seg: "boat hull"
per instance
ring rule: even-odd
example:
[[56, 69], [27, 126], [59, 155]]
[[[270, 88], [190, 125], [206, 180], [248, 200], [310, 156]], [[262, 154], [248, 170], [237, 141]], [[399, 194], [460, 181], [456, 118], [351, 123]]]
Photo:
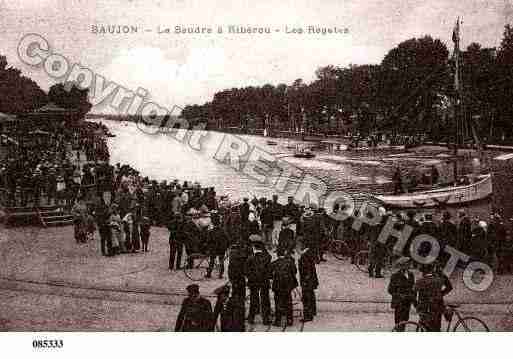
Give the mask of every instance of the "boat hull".
[[313, 154], [294, 154], [294, 157], [299, 158], [304, 158], [308, 159], [313, 158], [316, 156]]
[[373, 197], [387, 206], [395, 208], [437, 207], [443, 205], [458, 205], [480, 200], [489, 197], [493, 190], [491, 173], [480, 177], [478, 181], [472, 184], [468, 185], [442, 188], [433, 190], [396, 195], [375, 195]]

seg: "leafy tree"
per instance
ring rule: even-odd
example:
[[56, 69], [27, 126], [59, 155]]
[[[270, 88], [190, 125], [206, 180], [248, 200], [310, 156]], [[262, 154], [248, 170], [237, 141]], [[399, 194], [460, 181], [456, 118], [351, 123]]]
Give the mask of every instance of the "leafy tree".
[[[418, 39], [414, 38], [403, 42], [388, 52], [381, 64], [382, 68], [380, 90], [381, 88], [380, 98], [383, 106], [386, 110], [386, 117], [390, 119], [392, 127], [406, 132], [419, 130], [430, 131], [427, 125], [437, 121], [436, 114], [436, 108], [439, 104], [440, 94], [445, 94], [449, 91], [451, 82], [448, 60], [449, 53], [447, 47], [438, 39], [428, 36]], [[404, 115], [409, 119], [408, 123], [401, 123], [401, 119]]]
[[78, 111], [80, 115], [84, 115], [90, 110], [92, 106], [88, 99], [88, 95], [89, 89], [82, 89], [77, 86], [73, 83], [59, 83], [52, 86], [49, 90], [48, 97], [49, 101], [54, 103], [57, 105], [67, 109], [74, 109]]
[[18, 114], [30, 111], [44, 105], [47, 101], [46, 93], [32, 80], [22, 75], [20, 70], [8, 66], [7, 60], [5, 56], [0, 55], [0, 112]]

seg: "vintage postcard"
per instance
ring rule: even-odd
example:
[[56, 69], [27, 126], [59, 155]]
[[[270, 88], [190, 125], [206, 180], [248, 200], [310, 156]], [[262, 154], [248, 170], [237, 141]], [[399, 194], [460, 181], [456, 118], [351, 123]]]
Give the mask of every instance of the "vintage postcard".
[[0, 2], [0, 332], [31, 332], [33, 351], [58, 351], [67, 346], [62, 332], [377, 332], [510, 331], [513, 327], [512, 283], [513, 267], [513, 26], [513, 4], [509, 0], [421, 1], [260, 1], [4, 0]]

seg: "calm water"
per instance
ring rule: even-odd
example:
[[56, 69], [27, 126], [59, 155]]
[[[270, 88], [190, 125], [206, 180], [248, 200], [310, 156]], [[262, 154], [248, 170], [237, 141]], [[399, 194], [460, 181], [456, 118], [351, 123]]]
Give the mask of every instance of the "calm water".
[[[112, 163], [126, 163], [137, 169], [144, 175], [160, 181], [177, 179], [181, 180], [198, 181], [204, 186], [214, 186], [219, 194], [229, 194], [232, 198], [269, 196], [278, 193], [283, 200], [297, 189], [298, 178], [289, 178], [290, 186], [283, 192], [278, 192], [272, 184], [280, 174], [276, 172], [268, 176], [266, 183], [261, 183], [245, 174], [237, 171], [228, 164], [218, 161], [215, 156], [226, 134], [215, 132], [202, 132], [201, 150], [197, 150], [185, 143], [179, 141], [170, 134], [149, 134], [142, 131], [133, 123], [124, 123], [109, 121], [102, 121], [116, 136], [108, 140]], [[335, 190], [349, 192], [357, 195], [383, 192], [390, 189], [392, 171], [397, 164], [410, 169], [436, 164], [444, 176], [448, 166], [440, 159], [402, 152], [361, 152], [340, 152], [336, 154], [318, 150], [314, 159], [302, 159], [293, 157], [294, 147], [299, 141], [280, 139], [273, 139], [278, 145], [267, 145], [268, 138], [246, 135], [240, 136], [251, 148], [255, 146], [292, 165], [305, 173], [321, 180], [326, 184], [329, 191]], [[488, 210], [488, 203], [470, 205], [470, 212], [484, 216]]]

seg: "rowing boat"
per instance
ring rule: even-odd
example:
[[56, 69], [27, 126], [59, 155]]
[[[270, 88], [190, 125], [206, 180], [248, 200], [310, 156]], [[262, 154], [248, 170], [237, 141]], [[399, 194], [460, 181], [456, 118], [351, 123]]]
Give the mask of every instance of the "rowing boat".
[[492, 194], [492, 179], [491, 174], [477, 176], [477, 181], [471, 184], [467, 185], [444, 187], [431, 190], [415, 192], [405, 194], [391, 195], [374, 195], [373, 197], [387, 206], [397, 208], [435, 207], [445, 205], [460, 205], [487, 198]]

